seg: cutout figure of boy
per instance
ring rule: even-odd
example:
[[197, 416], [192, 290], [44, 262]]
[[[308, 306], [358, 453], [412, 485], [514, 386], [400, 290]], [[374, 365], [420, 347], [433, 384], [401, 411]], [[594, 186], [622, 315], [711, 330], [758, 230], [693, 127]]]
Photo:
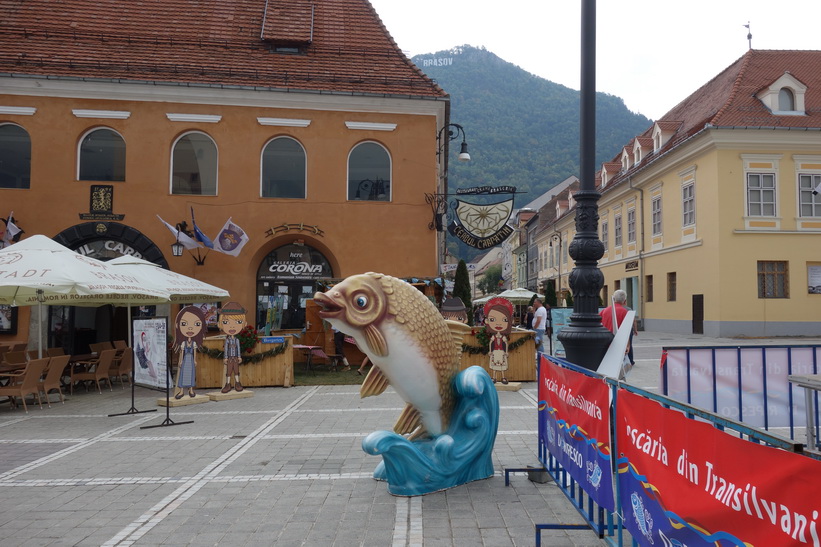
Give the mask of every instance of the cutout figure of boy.
[[443, 317], [448, 320], [456, 321], [467, 324], [467, 310], [461, 298], [457, 297], [449, 297], [444, 300], [440, 310]]
[[219, 328], [226, 336], [224, 344], [224, 371], [226, 378], [225, 385], [220, 392], [227, 393], [234, 389], [239, 393], [244, 389], [240, 381], [239, 368], [241, 361], [241, 347], [240, 342], [236, 335], [246, 326], [246, 309], [236, 302], [230, 301], [219, 310]]

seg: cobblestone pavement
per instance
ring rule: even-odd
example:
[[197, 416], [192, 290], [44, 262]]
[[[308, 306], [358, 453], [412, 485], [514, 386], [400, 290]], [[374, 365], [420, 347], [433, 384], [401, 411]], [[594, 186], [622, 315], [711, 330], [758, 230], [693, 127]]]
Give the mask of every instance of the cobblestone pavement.
[[[180, 546], [184, 545], [373, 546], [440, 545], [533, 546], [535, 523], [582, 523], [581, 518], [554, 484], [530, 482], [525, 474], [512, 475], [510, 487], [504, 485], [503, 469], [537, 464], [536, 384], [523, 382], [521, 390], [500, 392], [501, 418], [494, 452], [495, 476], [441, 492], [412, 498], [390, 496], [385, 484], [371, 479], [379, 458], [363, 453], [361, 440], [371, 432], [390, 428], [404, 405], [392, 389], [378, 397], [360, 399], [357, 386], [300, 386], [289, 388], [253, 388], [254, 397], [171, 408], [168, 415], [176, 425], [141, 429], [164, 422], [167, 409], [157, 406], [158, 392], [136, 387], [135, 408], [152, 412], [108, 416], [131, 408], [131, 392], [115, 384], [113, 391], [80, 391], [41, 410], [35, 404], [27, 414], [0, 402], [0, 486], [5, 490], [0, 502], [0, 546], [105, 545]], [[635, 339], [637, 364], [627, 381], [649, 389], [657, 388], [661, 346], [739, 344], [737, 340], [642, 333]], [[590, 530], [550, 531], [542, 532], [544, 546], [597, 546], [605, 544]], [[745, 341], [756, 344], [789, 342], [782, 339]], [[820, 339], [801, 339], [795, 343], [819, 343]]]

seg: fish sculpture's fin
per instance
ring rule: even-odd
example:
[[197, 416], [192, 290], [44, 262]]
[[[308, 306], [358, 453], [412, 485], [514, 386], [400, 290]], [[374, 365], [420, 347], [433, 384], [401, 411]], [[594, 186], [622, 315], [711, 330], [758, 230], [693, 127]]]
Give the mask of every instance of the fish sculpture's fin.
[[[421, 433], [426, 433], [422, 424], [421, 415], [417, 409], [410, 404], [407, 404], [394, 425], [394, 432], [401, 435], [413, 433], [416, 437], [421, 436]], [[416, 431], [421, 428], [424, 431]]]
[[360, 388], [360, 397], [363, 398], [382, 394], [387, 388], [389, 384], [387, 377], [383, 373], [377, 366], [372, 366]]
[[464, 335], [472, 332], [472, 328], [470, 326], [460, 322], [451, 320], [444, 320], [449, 330], [450, 334], [457, 349], [457, 354], [461, 360], [463, 340]]
[[384, 337], [377, 327], [370, 323], [364, 330], [367, 345], [373, 354], [382, 357], [387, 356], [388, 352], [387, 343]]

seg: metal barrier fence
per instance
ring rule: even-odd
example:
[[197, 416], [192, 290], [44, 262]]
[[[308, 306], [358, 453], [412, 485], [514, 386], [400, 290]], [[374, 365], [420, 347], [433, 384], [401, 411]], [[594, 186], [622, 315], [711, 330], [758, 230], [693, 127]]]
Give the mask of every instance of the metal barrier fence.
[[[616, 511], [612, 512], [596, 504], [577, 481], [573, 479], [548, 450], [546, 440], [540, 432], [538, 446], [538, 457], [545, 469], [540, 471], [547, 472], [584, 520], [586, 524], [548, 523], [535, 525], [535, 543], [537, 547], [541, 546], [541, 531], [553, 529], [590, 529], [609, 545], [640, 545], [624, 527], [620, 492], [617, 477], [617, 460], [611, 457], [611, 478], [616, 486]], [[701, 420], [720, 430], [754, 443], [763, 444], [796, 453], [804, 453], [803, 444], [710, 411], [603, 376], [556, 357], [540, 354], [555, 364], [590, 377], [606, 382], [611, 392], [610, 418], [611, 430], [611, 454], [621, 454], [612, 428], [616, 421], [615, 411], [619, 388], [659, 403], [666, 408], [680, 410], [687, 418]], [[505, 484], [509, 485], [509, 474], [525, 472], [532, 476], [534, 468], [510, 468], [505, 470]], [[537, 377], [541, 381], [541, 370]]]
[[808, 421], [815, 434], [811, 437], [818, 440], [818, 393], [806, 394], [803, 387], [790, 383], [789, 376], [818, 374], [821, 357], [821, 345], [769, 345], [765, 346], [732, 346], [664, 347], [662, 353], [661, 392], [670, 398], [709, 410], [723, 417], [730, 418], [767, 431], [782, 428], [789, 431], [790, 439], [797, 439], [796, 428], [806, 428]]

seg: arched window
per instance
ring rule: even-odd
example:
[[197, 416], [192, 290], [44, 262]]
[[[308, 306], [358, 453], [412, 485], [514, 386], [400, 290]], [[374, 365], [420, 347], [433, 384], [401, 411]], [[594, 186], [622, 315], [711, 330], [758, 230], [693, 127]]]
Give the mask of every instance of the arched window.
[[124, 139], [116, 132], [107, 128], [90, 130], [80, 142], [78, 180], [91, 181], [125, 181], [125, 163], [126, 147]]
[[373, 142], [364, 142], [355, 146], [350, 153], [348, 163], [348, 200], [354, 200], [391, 201], [391, 159], [387, 150], [380, 144]]
[[217, 173], [218, 157], [216, 144], [207, 134], [196, 132], [191, 132], [180, 137], [173, 146], [172, 159], [172, 175], [171, 190], [172, 194], [189, 195], [217, 195]]
[[287, 137], [279, 137], [271, 140], [265, 147], [262, 154], [261, 185], [261, 197], [305, 199], [306, 195], [306, 156], [305, 151], [300, 143], [294, 139]]
[[778, 107], [779, 111], [784, 112], [795, 111], [795, 100], [793, 92], [788, 88], [784, 87], [779, 90], [778, 99]]
[[20, 126], [12, 124], [2, 124], [0, 128], [0, 188], [13, 188], [26, 189], [30, 188], [31, 152], [31, 142], [28, 132]]

